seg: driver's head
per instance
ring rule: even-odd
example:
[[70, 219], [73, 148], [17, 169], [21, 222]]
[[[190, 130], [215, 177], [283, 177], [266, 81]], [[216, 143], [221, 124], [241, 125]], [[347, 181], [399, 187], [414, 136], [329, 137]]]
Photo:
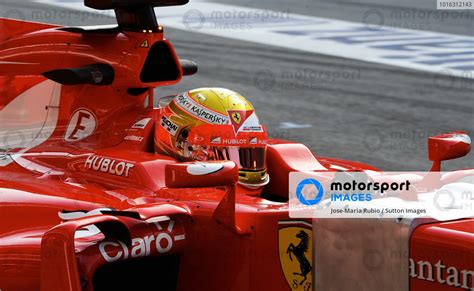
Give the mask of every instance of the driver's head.
[[233, 160], [239, 167], [239, 183], [248, 187], [260, 187], [265, 185], [269, 182], [265, 159], [267, 139], [265, 128], [261, 125], [252, 105], [244, 97], [237, 93], [226, 89], [216, 88], [203, 88], [193, 90], [177, 95], [162, 111], [162, 115], [157, 122], [155, 133], [155, 148], [157, 152], [172, 156], [181, 161]]

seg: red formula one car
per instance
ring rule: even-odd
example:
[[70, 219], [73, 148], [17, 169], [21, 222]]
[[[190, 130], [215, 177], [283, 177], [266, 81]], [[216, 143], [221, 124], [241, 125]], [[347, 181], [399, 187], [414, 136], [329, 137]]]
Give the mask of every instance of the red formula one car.
[[[474, 263], [473, 218], [445, 222], [419, 221], [402, 236], [394, 232], [387, 236], [371, 227], [359, 231], [350, 227], [343, 232], [331, 231], [339, 227], [336, 222], [290, 219], [288, 209], [289, 172], [307, 171], [380, 171], [368, 165], [316, 156], [302, 144], [266, 138], [264, 129], [253, 114], [253, 109], [243, 98], [224, 90], [213, 90], [220, 99], [229, 101], [223, 111], [217, 108], [209, 92], [191, 91], [158, 108], [153, 107], [153, 88], [175, 84], [184, 76], [194, 74], [198, 69], [193, 62], [179, 59], [155, 18], [154, 7], [185, 4], [188, 0], [84, 0], [87, 6], [97, 9], [115, 9], [118, 25], [105, 27], [65, 27], [0, 18], [0, 291], [53, 290], [350, 290], [357, 288], [364, 290], [473, 290]], [[457, 133], [430, 138], [430, 157], [434, 162], [434, 170], [439, 170], [441, 160], [456, 158], [469, 153], [469, 143], [465, 135]], [[199, 121], [214, 146], [211, 151], [201, 143], [204, 139], [182, 125], [190, 118]], [[396, 239], [405, 239], [407, 251], [395, 259], [389, 249], [397, 249], [391, 242]], [[167, 137], [187, 160], [165, 152], [171, 144], [161, 144], [156, 140]], [[233, 129], [235, 136], [231, 137], [213, 128]], [[179, 120], [172, 116], [178, 111], [188, 115]], [[384, 229], [390, 229], [394, 222], [385, 220]], [[377, 244], [377, 249], [368, 249], [367, 244]], [[211, 123], [222, 127], [208, 128]]]

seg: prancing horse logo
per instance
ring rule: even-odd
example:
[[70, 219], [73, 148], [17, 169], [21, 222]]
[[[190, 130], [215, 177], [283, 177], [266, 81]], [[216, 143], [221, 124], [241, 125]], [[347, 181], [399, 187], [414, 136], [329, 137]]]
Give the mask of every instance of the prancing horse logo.
[[285, 278], [291, 290], [306, 291], [310, 291], [313, 285], [312, 274], [312, 228], [311, 224], [305, 221], [279, 221], [279, 253], [280, 261]]
[[236, 113], [238, 112], [232, 114], [232, 119], [238, 124], [242, 123], [241, 122], [241, 117], [240, 113]]
[[298, 284], [301, 285], [307, 280], [307, 276], [312, 270], [311, 264], [305, 255], [308, 252], [309, 236], [306, 232], [302, 230], [295, 236], [301, 240], [297, 246], [295, 246], [291, 242], [287, 249], [287, 253], [289, 256], [291, 261], [293, 261], [292, 254], [295, 256], [300, 266], [300, 272], [294, 272], [293, 275], [298, 275], [303, 277], [303, 280]]

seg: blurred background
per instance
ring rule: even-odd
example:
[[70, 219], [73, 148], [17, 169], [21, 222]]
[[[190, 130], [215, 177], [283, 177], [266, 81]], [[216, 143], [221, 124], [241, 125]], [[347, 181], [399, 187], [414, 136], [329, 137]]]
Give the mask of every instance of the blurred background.
[[[297, 141], [306, 144], [318, 155], [360, 161], [388, 171], [426, 171], [431, 165], [427, 158], [427, 138], [438, 133], [463, 130], [474, 136], [474, 10], [437, 10], [436, 0], [409, 1], [405, 0], [332, 1], [308, 0], [297, 1], [287, 0], [258, 1], [242, 0], [222, 0], [218, 2], [192, 1], [186, 6], [157, 9], [158, 19], [181, 58], [193, 60], [200, 66], [198, 74], [186, 78], [178, 85], [156, 89], [156, 97], [165, 96], [198, 87], [223, 87], [237, 91], [253, 102], [259, 116], [272, 137]], [[82, 0], [43, 0], [38, 2], [21, 0], [0, 0], [0, 16], [11, 18], [73, 26], [111, 24], [115, 23], [112, 13], [84, 9]], [[444, 171], [474, 166], [474, 153], [466, 157], [445, 163]]]

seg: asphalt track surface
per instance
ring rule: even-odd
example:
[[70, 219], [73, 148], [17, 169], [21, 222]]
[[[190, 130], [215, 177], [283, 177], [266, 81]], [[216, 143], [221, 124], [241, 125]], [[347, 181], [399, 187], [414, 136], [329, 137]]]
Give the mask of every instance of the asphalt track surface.
[[[427, 158], [426, 138], [433, 134], [457, 130], [466, 130], [474, 138], [474, 81], [461, 78], [299, 51], [166, 28], [166, 34], [175, 46], [180, 57], [196, 61], [199, 66], [198, 74], [184, 79], [179, 85], [157, 89], [157, 94], [163, 96], [198, 87], [208, 86], [229, 88], [239, 92], [251, 100], [271, 136], [298, 141], [305, 144], [320, 156], [334, 157], [368, 163], [388, 171], [425, 171], [431, 166]], [[390, 25], [470, 36], [474, 35], [474, 12], [451, 12], [442, 20], [420, 15], [435, 11], [436, 5], [435, 1], [410, 1], [380, 0], [344, 2], [307, 0], [303, 1], [279, 0], [266, 1], [224, 0], [223, 3], [358, 22], [372, 21], [363, 16], [374, 9], [382, 13], [384, 20], [395, 11], [405, 11], [405, 16]], [[114, 23], [114, 19], [85, 13], [77, 13], [61, 8], [25, 1], [0, 0], [0, 16], [68, 25], [90, 25]], [[445, 170], [474, 167], [474, 152], [466, 157], [445, 163]], [[228, 33], [239, 33], [238, 29], [232, 30]]]

